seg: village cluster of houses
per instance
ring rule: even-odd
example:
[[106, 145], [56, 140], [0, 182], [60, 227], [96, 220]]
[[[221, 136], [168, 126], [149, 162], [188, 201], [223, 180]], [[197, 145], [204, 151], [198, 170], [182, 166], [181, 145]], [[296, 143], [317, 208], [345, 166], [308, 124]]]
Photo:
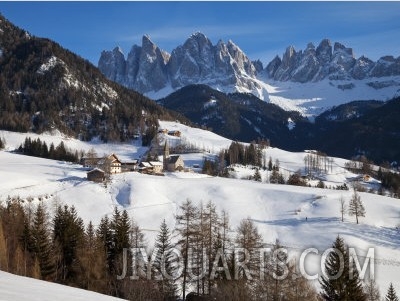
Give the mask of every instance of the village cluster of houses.
[[139, 160], [135, 160], [127, 162], [122, 161], [114, 154], [99, 158], [91, 157], [85, 157], [81, 159], [81, 163], [84, 167], [92, 169], [87, 172], [87, 180], [98, 182], [103, 182], [108, 175], [124, 172], [129, 172], [136, 171], [147, 174], [162, 175], [165, 171], [171, 172], [180, 171], [178, 172], [186, 171], [183, 159], [180, 155], [170, 155], [168, 143], [166, 142], [163, 149], [163, 162], [159, 161], [145, 161], [139, 162]]

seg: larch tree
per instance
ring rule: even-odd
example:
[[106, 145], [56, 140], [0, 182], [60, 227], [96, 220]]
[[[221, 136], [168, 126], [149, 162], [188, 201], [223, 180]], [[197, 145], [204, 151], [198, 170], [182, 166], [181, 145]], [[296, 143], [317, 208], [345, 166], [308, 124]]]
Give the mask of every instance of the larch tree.
[[189, 264], [189, 251], [193, 246], [193, 239], [196, 235], [197, 228], [196, 224], [198, 219], [199, 213], [198, 208], [193, 204], [191, 200], [187, 199], [180, 207], [180, 214], [177, 215], [176, 218], [178, 225], [177, 230], [180, 237], [178, 243], [181, 249], [182, 256], [183, 262], [183, 269], [182, 274], [183, 278], [182, 283], [182, 297], [184, 301], [186, 296], [186, 291], [188, 280], [189, 272], [188, 274]]
[[367, 301], [381, 301], [379, 289], [374, 279], [370, 278], [365, 284], [364, 289], [364, 291], [367, 297]]
[[[241, 221], [236, 231], [236, 246], [250, 252], [250, 260], [248, 265], [250, 274], [249, 276], [259, 269], [259, 256], [255, 256], [253, 252], [257, 252], [259, 248], [261, 248], [262, 244], [262, 240], [257, 228], [253, 221], [249, 218], [241, 220]], [[244, 277], [245, 271], [241, 270], [237, 272], [239, 272], [240, 277]]]
[[348, 212], [350, 216], [355, 216], [357, 224], [359, 223], [359, 217], [365, 217], [366, 212], [364, 206], [358, 193], [357, 193], [355, 189], [352, 197], [349, 203]]
[[217, 239], [219, 232], [219, 217], [216, 208], [215, 204], [210, 200], [205, 206], [204, 215], [204, 227], [205, 231], [203, 232], [204, 240], [205, 240], [204, 245], [206, 250], [208, 261], [207, 277], [208, 285], [207, 290], [208, 294], [210, 293], [212, 284], [212, 279], [209, 277], [211, 273], [213, 267], [213, 263], [216, 255], [216, 246], [218, 243]]
[[341, 220], [343, 223], [344, 219], [344, 215], [346, 212], [346, 202], [343, 196], [342, 195], [339, 199], [340, 206]]
[[8, 271], [8, 261], [7, 248], [6, 241], [3, 229], [2, 221], [0, 219], [0, 270], [7, 271]]

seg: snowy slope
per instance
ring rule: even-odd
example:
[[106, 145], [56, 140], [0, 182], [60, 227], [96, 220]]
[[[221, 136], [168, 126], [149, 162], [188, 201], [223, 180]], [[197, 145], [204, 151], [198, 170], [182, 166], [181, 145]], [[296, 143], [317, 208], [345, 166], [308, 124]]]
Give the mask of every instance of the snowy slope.
[[[285, 82], [275, 81], [268, 79], [264, 79], [265, 83], [259, 82], [268, 93], [270, 102], [275, 104], [286, 110], [292, 110], [300, 112], [303, 116], [314, 117], [333, 107], [353, 101], [358, 100], [380, 100], [385, 101], [400, 95], [400, 76], [395, 77], [371, 78], [363, 80], [348, 80], [342, 81], [325, 79], [319, 82], [299, 83], [289, 81]], [[392, 84], [382, 88], [376, 89], [367, 84], [372, 82], [391, 82]], [[342, 89], [339, 87], [345, 87], [352, 86], [352, 89]]]
[[[112, 183], [107, 187], [86, 181], [84, 172], [80, 167], [72, 165], [65, 166], [61, 163], [0, 152], [0, 160], [5, 163], [0, 168], [0, 178], [3, 185], [0, 193], [3, 200], [7, 195], [34, 196], [41, 196], [45, 193], [51, 193], [45, 201], [50, 212], [54, 209], [55, 204], [65, 203], [76, 207], [79, 214], [87, 223], [91, 219], [96, 226], [103, 215], [112, 213], [114, 206], [125, 208], [144, 230], [148, 243], [152, 245], [161, 221], [164, 217], [172, 230], [175, 226], [175, 215], [180, 204], [188, 198], [198, 204], [212, 199], [220, 210], [225, 209], [230, 215], [231, 223], [235, 228], [241, 219], [249, 217], [255, 221], [263, 237], [264, 243], [273, 243], [277, 237], [291, 251], [313, 247], [323, 250], [329, 246], [338, 234], [342, 235], [349, 244], [365, 254], [369, 247], [375, 247], [377, 262], [375, 266], [378, 284], [384, 289], [391, 280], [399, 287], [399, 279], [395, 276], [400, 273], [400, 240], [395, 227], [399, 223], [400, 207], [400, 200], [364, 193], [360, 193], [368, 215], [361, 219], [361, 225], [355, 225], [354, 218], [347, 217], [342, 224], [339, 219], [339, 199], [342, 195], [348, 201], [352, 192], [259, 183], [251, 181], [210, 177], [194, 174], [173, 174], [162, 177], [130, 173], [121, 174], [113, 176]], [[10, 169], [15, 173], [11, 178]]]
[[197, 148], [210, 152], [214, 154], [218, 154], [220, 150], [228, 148], [232, 141], [223, 137], [212, 132], [203, 130], [198, 128], [192, 128], [182, 124], [175, 122], [163, 121], [159, 121], [160, 127], [162, 129], [166, 129], [170, 131], [181, 131], [181, 137], [166, 136], [170, 145], [173, 146], [177, 144], [189, 144], [193, 145]]
[[[298, 111], [304, 116], [313, 118], [327, 110], [333, 107], [353, 101], [362, 100], [375, 100], [386, 101], [400, 95], [400, 76], [385, 77], [377, 78], [369, 78], [361, 80], [352, 79], [350, 80], [334, 80], [324, 79], [320, 81], [303, 83], [288, 81], [275, 81], [260, 75], [258, 79], [253, 79], [257, 86], [256, 92], [247, 90], [240, 87], [235, 87], [235, 91], [245, 93], [252, 93], [261, 99], [275, 104], [288, 111]], [[175, 90], [170, 87], [155, 92], [153, 91], [146, 94], [150, 99], [160, 99], [167, 96]], [[232, 89], [224, 89], [224, 87], [216, 87], [212, 86], [213, 88], [226, 93], [233, 93]]]
[[[376, 260], [375, 269], [376, 280], [383, 294], [391, 280], [400, 290], [400, 237], [396, 227], [400, 222], [400, 200], [366, 193], [359, 193], [367, 211], [366, 218], [361, 218], [359, 226], [355, 222], [355, 218], [346, 216], [344, 222], [340, 222], [339, 198], [343, 196], [348, 202], [353, 192], [282, 185], [276, 185], [245, 180], [211, 177], [194, 173], [168, 173], [163, 177], [131, 173], [115, 175], [107, 186], [86, 181], [86, 170], [79, 165], [19, 155], [0, 150], [0, 201], [9, 196], [34, 197], [36, 204], [41, 197], [52, 214], [56, 204], [64, 203], [75, 206], [80, 216], [87, 222], [91, 219], [96, 226], [105, 214], [111, 214], [115, 205], [126, 209], [143, 229], [149, 246], [153, 245], [161, 221], [165, 218], [170, 228], [175, 229], [175, 216], [181, 203], [189, 198], [196, 203], [213, 201], [219, 210], [225, 209], [229, 213], [232, 227], [235, 228], [243, 218], [250, 218], [255, 221], [266, 244], [273, 243], [277, 237], [283, 245], [289, 247], [289, 252], [298, 252], [309, 247], [315, 247], [322, 251], [329, 247], [338, 234], [344, 237], [347, 243], [364, 255], [368, 248], [374, 247]], [[187, 154], [187, 165], [201, 162], [205, 154], [216, 153], [222, 148], [229, 146], [230, 141], [209, 132], [198, 129], [193, 129], [177, 123], [161, 122], [161, 128], [182, 131], [181, 138], [164, 135], [172, 144], [184, 141], [198, 144], [206, 149], [205, 153]], [[266, 158], [278, 159], [282, 170], [288, 174], [302, 168], [305, 152], [293, 153], [274, 148], [269, 148], [265, 150]], [[346, 182], [354, 176], [343, 169], [345, 160], [335, 157], [333, 169], [326, 177], [327, 183], [334, 185]], [[112, 145], [112, 152], [129, 154], [133, 157], [137, 157], [140, 148], [126, 144]], [[237, 177], [242, 178], [250, 169], [238, 168]], [[13, 134], [2, 132], [8, 143], [17, 137]], [[83, 148], [90, 148], [91, 144], [74, 141]], [[106, 146], [99, 144], [96, 149], [106, 149], [111, 145]], [[315, 261], [310, 261], [310, 267], [315, 267]]]
[[0, 271], [0, 300], [5, 301], [52, 301], [56, 300], [61, 301], [68, 301], [72, 300], [77, 301], [81, 300], [84, 301], [102, 301], [123, 300], [120, 299], [85, 290], [70, 287], [53, 283], [15, 275]]
[[22, 144], [24, 143], [25, 138], [29, 137], [33, 140], [38, 138], [46, 143], [49, 147], [52, 142], [56, 146], [62, 142], [70, 149], [80, 151], [82, 150], [86, 152], [93, 148], [99, 156], [107, 155], [117, 151], [118, 157], [123, 160], [130, 160], [138, 158], [146, 152], [148, 148], [140, 146], [142, 141], [138, 140], [128, 143], [102, 143], [98, 140], [94, 140], [90, 142], [86, 142], [76, 139], [68, 137], [57, 131], [53, 133], [45, 133], [40, 135], [32, 133], [23, 133], [0, 130], [0, 137], [6, 141], [6, 150], [11, 151], [18, 148]]

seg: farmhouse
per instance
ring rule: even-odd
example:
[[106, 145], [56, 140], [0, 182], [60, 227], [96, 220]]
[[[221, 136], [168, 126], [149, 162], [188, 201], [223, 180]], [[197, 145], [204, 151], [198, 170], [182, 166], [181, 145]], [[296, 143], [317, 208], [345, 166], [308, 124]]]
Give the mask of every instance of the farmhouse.
[[122, 169], [121, 170], [122, 164], [122, 163], [115, 154], [111, 154], [111, 155], [101, 158], [96, 158], [86, 157], [81, 159], [81, 163], [84, 167], [91, 168], [98, 168], [102, 170], [106, 173], [111, 174], [117, 173], [121, 173]]
[[149, 162], [152, 167], [152, 171], [154, 174], [158, 174], [162, 173], [163, 169], [163, 163], [161, 162], [155, 161], [151, 161]]
[[88, 172], [87, 173], [87, 178], [89, 181], [98, 182], [103, 182], [105, 179], [105, 172], [102, 170], [98, 168], [96, 168], [92, 170]]
[[141, 162], [139, 165], [139, 171], [143, 173], [150, 174], [162, 174], [163, 168], [163, 163], [158, 161], [151, 161], [147, 162]]
[[152, 173], [153, 169], [153, 168], [149, 162], [141, 162], [139, 165], [138, 170], [139, 168], [139, 172], [146, 173], [150, 173], [148, 174]]
[[121, 170], [122, 172], [126, 172], [135, 171], [137, 169], [138, 165], [138, 160], [136, 159], [130, 162], [122, 162], [121, 165]]
[[110, 155], [104, 159], [105, 168], [107, 172], [111, 174], [116, 173], [121, 173], [121, 162], [115, 154], [112, 154]]

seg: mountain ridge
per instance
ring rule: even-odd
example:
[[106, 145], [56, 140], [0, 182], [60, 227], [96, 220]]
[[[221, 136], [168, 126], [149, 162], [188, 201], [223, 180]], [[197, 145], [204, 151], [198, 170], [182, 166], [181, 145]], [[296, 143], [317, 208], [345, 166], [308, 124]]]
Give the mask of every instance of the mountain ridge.
[[[110, 79], [145, 94], [154, 91], [159, 91], [169, 85], [173, 90], [191, 84], [207, 84], [225, 91], [236, 92], [251, 92], [262, 98], [261, 88], [256, 77], [256, 69], [251, 61], [238, 46], [230, 40], [226, 43], [220, 40], [214, 45], [203, 33], [195, 32], [183, 44], [176, 47], [170, 54], [163, 51], [150, 40], [148, 36], [142, 36], [142, 46], [133, 45], [126, 58], [116, 47], [111, 51], [102, 51], [98, 65], [100, 70]], [[143, 60], [149, 64], [140, 64]], [[145, 84], [143, 78], [149, 79]], [[147, 47], [151, 42], [152, 48]]]
[[268, 140], [272, 146], [290, 151], [297, 152], [307, 149], [316, 149], [332, 155], [349, 159], [360, 155], [364, 155], [378, 163], [386, 161], [391, 162], [396, 161], [400, 162], [400, 134], [398, 130], [400, 124], [396, 117], [400, 112], [400, 97], [385, 101], [367, 100], [350, 102], [336, 106], [317, 116], [313, 122], [306, 118], [296, 111], [287, 111], [276, 105], [262, 101], [250, 93], [225, 93], [213, 89], [205, 85], [188, 85], [157, 101], [167, 108], [175, 110], [186, 117], [200, 127], [210, 128], [216, 133], [230, 139], [247, 142], [263, 140]]
[[[116, 48], [112, 51], [102, 51], [99, 61], [99, 68], [108, 78], [128, 87], [135, 89], [154, 99], [162, 98], [182, 87], [192, 84], [207, 84], [212, 88], [227, 93], [241, 92], [251, 93], [263, 100], [275, 103], [287, 110], [288, 105], [283, 105], [272, 95], [268, 85], [273, 85], [280, 90], [290, 83], [307, 84], [330, 82], [329, 84], [345, 92], [344, 101], [337, 104], [354, 100], [365, 98], [363, 91], [371, 87], [379, 91], [371, 99], [385, 100], [394, 97], [396, 93], [395, 87], [400, 86], [398, 79], [390, 81], [391, 77], [400, 76], [400, 56], [396, 58], [389, 55], [384, 56], [375, 62], [364, 56], [356, 58], [353, 49], [338, 42], [333, 43], [328, 39], [323, 39], [316, 48], [313, 43], [308, 43], [306, 49], [297, 51], [293, 46], [287, 47], [281, 58], [278, 54], [264, 67], [260, 60], [251, 61], [241, 49], [231, 39], [226, 43], [221, 40], [215, 45], [202, 33], [197, 32], [193, 34], [181, 45], [172, 50], [171, 54], [163, 52], [157, 45], [152, 42], [152, 50], [142, 46], [150, 41], [148, 36], [143, 37], [141, 46], [134, 45], [126, 57]], [[309, 97], [306, 102], [330, 97], [323, 92]], [[141, 65], [139, 57], [152, 58], [151, 66]], [[292, 99], [300, 98], [301, 92], [301, 87], [296, 95]], [[300, 106], [298, 111], [302, 112], [304, 107]], [[143, 82], [142, 78], [148, 78], [147, 82]]]

